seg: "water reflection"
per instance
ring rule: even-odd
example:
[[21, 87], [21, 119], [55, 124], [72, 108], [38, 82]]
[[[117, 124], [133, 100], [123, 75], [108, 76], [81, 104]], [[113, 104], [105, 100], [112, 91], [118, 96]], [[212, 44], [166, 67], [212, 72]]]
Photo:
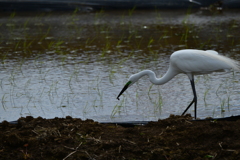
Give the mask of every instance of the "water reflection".
[[[159, 77], [165, 73], [168, 67], [170, 53], [183, 48], [214, 49], [226, 55], [239, 60], [239, 11], [228, 11], [218, 14], [198, 10], [156, 11], [139, 11], [131, 12], [127, 11], [114, 11], [90, 13], [36, 13], [32, 15], [21, 13], [0, 15], [0, 27], [2, 31], [0, 49], [1, 53], [0, 78], [0, 96], [1, 100], [0, 115], [0, 120], [15, 120], [21, 116], [31, 115], [35, 117], [40, 116], [48, 118], [70, 116], [82, 118], [92, 118], [99, 121], [106, 121], [113, 120], [117, 121], [134, 120], [154, 120], [167, 117], [171, 114], [181, 114], [185, 107], [192, 99], [192, 92], [188, 78], [184, 75], [178, 75], [168, 83], [161, 86], [152, 85], [146, 77], [128, 89], [119, 102], [116, 97], [130, 75], [144, 69], [150, 69], [156, 72]], [[239, 72], [234, 73], [215, 73], [211, 75], [200, 76], [196, 77], [196, 87], [199, 99], [198, 108], [198, 116], [202, 118], [209, 116], [219, 117], [239, 114]]]

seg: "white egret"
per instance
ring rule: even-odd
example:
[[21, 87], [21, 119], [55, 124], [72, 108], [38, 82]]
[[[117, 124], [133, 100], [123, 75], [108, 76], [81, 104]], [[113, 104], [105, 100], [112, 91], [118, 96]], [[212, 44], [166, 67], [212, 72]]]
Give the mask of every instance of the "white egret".
[[185, 50], [180, 50], [173, 53], [170, 57], [170, 64], [168, 69], [166, 73], [163, 77], [159, 78], [156, 78], [156, 74], [153, 71], [149, 70], [144, 70], [138, 73], [131, 76], [126, 84], [117, 97], [118, 101], [122, 93], [128, 88], [142, 77], [146, 75], [148, 76], [151, 83], [158, 85], [161, 85], [166, 83], [172, 79], [172, 78], [178, 74], [183, 73], [187, 75], [190, 81], [192, 87], [193, 95], [194, 96], [192, 101], [191, 102], [182, 114], [183, 116], [193, 103], [194, 103], [195, 114], [194, 116], [196, 120], [197, 112], [197, 98], [195, 86], [194, 81], [194, 75], [198, 75], [207, 74], [214, 72], [221, 72], [233, 70], [238, 70], [240, 69], [239, 62], [238, 62], [234, 60], [218, 54], [218, 52], [211, 50], [202, 51], [204, 50], [187, 49], [183, 49]]

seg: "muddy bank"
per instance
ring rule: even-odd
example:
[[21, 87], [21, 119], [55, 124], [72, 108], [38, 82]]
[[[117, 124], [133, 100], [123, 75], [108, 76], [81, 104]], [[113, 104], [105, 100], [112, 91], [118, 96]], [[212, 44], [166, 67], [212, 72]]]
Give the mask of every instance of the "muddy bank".
[[85, 121], [69, 117], [63, 118], [48, 119], [27, 117], [18, 119], [18, 124], [11, 124], [5, 121], [0, 124], [0, 136], [1, 140], [0, 149], [0, 159], [51, 159], [82, 159], [94, 159], [98, 160], [105, 159], [155, 159], [174, 159], [178, 160], [183, 159], [240, 159], [240, 120], [232, 121], [191, 121], [193, 118], [188, 115], [183, 117], [179, 116], [170, 116], [169, 118], [155, 122], [149, 122], [146, 126], [125, 127], [109, 124], [102, 124], [89, 120]]

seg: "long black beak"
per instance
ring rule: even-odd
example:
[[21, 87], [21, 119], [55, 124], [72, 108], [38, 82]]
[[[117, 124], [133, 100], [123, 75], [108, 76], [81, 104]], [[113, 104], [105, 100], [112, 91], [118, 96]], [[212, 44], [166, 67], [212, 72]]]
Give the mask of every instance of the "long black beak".
[[128, 82], [123, 88], [117, 97], [118, 100], [121, 100], [119, 98], [124, 91], [128, 89], [127, 88], [130, 86], [128, 85], [132, 82]]

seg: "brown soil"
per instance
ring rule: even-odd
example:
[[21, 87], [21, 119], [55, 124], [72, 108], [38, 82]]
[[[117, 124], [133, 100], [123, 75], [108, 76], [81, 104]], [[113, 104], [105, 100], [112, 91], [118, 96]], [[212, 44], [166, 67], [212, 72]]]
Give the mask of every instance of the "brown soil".
[[179, 116], [170, 116], [169, 118], [155, 122], [150, 122], [144, 126], [124, 127], [112, 124], [102, 124], [89, 120], [84, 121], [79, 119], [69, 117], [63, 118], [48, 119], [27, 117], [18, 119], [18, 124], [11, 124], [5, 121], [0, 124], [0, 136], [1, 140], [0, 147], [0, 159], [8, 160], [25, 159], [58, 160], [62, 159], [73, 160], [120, 160], [132, 160], [137, 159], [148, 160], [185, 160], [219, 159], [236, 160], [240, 159], [240, 120], [232, 121], [191, 121], [192, 117], [188, 115], [183, 117]]

